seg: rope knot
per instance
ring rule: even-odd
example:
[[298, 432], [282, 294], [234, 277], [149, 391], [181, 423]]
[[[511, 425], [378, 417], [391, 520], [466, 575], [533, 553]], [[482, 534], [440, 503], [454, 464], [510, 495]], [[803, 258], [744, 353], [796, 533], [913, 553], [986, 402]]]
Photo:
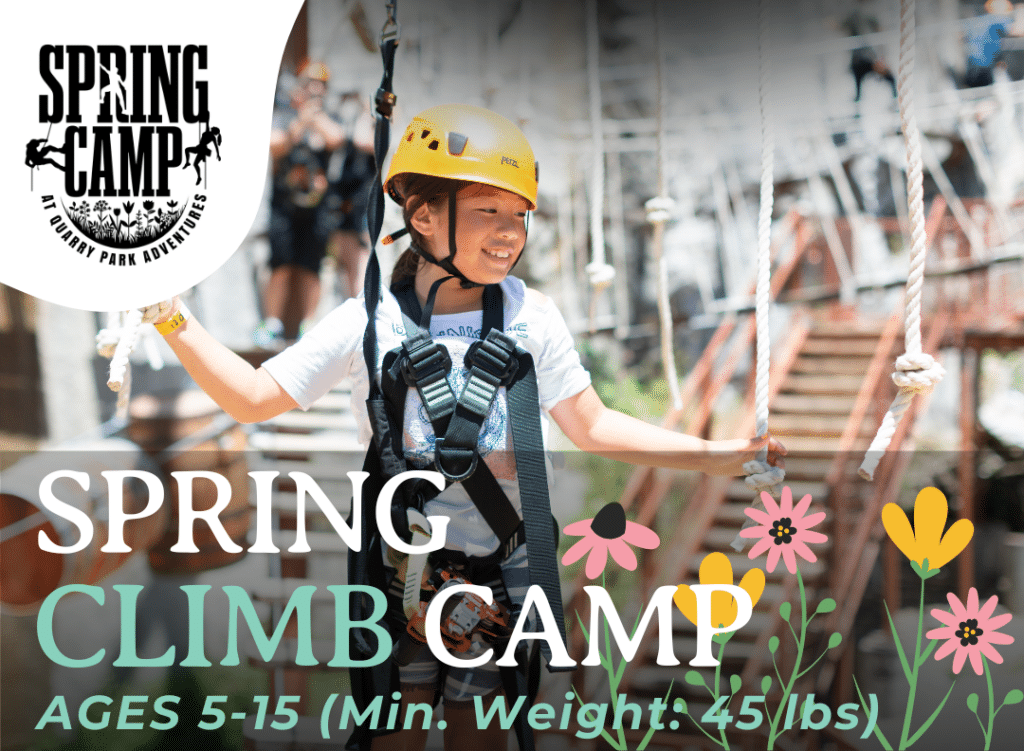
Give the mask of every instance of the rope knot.
[[778, 485], [782, 483], [785, 477], [785, 472], [782, 468], [773, 466], [762, 460], [755, 459], [744, 463], [743, 469], [747, 476], [744, 481], [747, 486], [757, 493], [767, 491], [774, 495]]
[[898, 358], [895, 364], [896, 370], [892, 375], [892, 380], [901, 391], [922, 394], [930, 393], [936, 384], [940, 382], [945, 373], [944, 368], [930, 355], [926, 353], [905, 354]]
[[665, 196], [658, 196], [652, 198], [645, 202], [646, 217], [648, 222], [654, 224], [669, 221], [672, 217], [672, 213], [675, 207], [675, 202], [671, 197]]
[[588, 274], [590, 284], [599, 290], [603, 290], [610, 285], [616, 274], [614, 267], [605, 262], [599, 261], [594, 261], [586, 265], [585, 269]]

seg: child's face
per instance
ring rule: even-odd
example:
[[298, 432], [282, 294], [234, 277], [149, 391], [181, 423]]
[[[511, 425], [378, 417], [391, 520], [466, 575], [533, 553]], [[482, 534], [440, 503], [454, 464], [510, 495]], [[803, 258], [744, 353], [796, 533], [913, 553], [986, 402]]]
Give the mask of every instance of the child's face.
[[[482, 284], [498, 283], [504, 279], [522, 251], [526, 240], [525, 220], [529, 205], [524, 198], [505, 190], [485, 185], [470, 185], [457, 192], [456, 245], [455, 265], [467, 278]], [[446, 204], [436, 209], [430, 209], [431, 233], [423, 235], [430, 246], [429, 250], [437, 259], [448, 256], [448, 209]]]

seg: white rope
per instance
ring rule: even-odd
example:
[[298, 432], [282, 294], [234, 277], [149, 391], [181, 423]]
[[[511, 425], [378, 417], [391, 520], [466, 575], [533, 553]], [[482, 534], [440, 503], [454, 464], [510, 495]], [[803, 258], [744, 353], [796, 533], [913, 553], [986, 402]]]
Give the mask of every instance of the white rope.
[[598, 293], [607, 288], [615, 277], [615, 269], [606, 261], [604, 229], [605, 159], [599, 67], [599, 46], [597, 0], [587, 0], [587, 56], [592, 148], [593, 152], [590, 215], [590, 229], [592, 250], [590, 263], [585, 267], [591, 284]]
[[[771, 223], [773, 208], [774, 136], [768, 98], [771, 72], [768, 52], [770, 39], [769, 6], [770, 0], [760, 0], [759, 72], [759, 94], [761, 129], [762, 163], [758, 225], [758, 242], [755, 314], [757, 355], [755, 385], [755, 413], [756, 437], [764, 436], [768, 430], [770, 371], [770, 261]], [[767, 461], [767, 446], [759, 451], [755, 459], [744, 464], [743, 470], [749, 475], [744, 482], [755, 492], [755, 502], [759, 501], [762, 490], [777, 496], [785, 474], [783, 469], [771, 466]], [[737, 534], [731, 545], [736, 551], [742, 551], [746, 541]], [[743, 528], [753, 526], [753, 521], [748, 519]]]
[[891, 442], [897, 427], [915, 395], [929, 393], [944, 375], [944, 368], [929, 355], [922, 352], [920, 325], [926, 246], [923, 192], [923, 163], [919, 131], [914, 110], [913, 83], [915, 44], [915, 0], [901, 0], [901, 30], [898, 96], [902, 127], [907, 151], [907, 188], [912, 240], [910, 263], [905, 299], [905, 353], [897, 359], [892, 377], [899, 390], [865, 456], [859, 471], [861, 477], [871, 480], [879, 462]]
[[136, 309], [124, 314], [117, 344], [112, 357], [107, 385], [113, 392], [119, 392], [127, 377], [127, 373], [130, 363], [129, 358], [142, 325], [143, 311]]
[[663, 367], [674, 409], [679, 410], [683, 407], [673, 351], [674, 334], [668, 287], [667, 261], [664, 252], [665, 224], [672, 216], [675, 203], [668, 195], [665, 174], [666, 151], [665, 146], [664, 104], [666, 99], [663, 71], [663, 48], [661, 36], [662, 19], [660, 1], [654, 0], [653, 29], [654, 38], [657, 92], [656, 103], [657, 145], [656, 154], [658, 195], [645, 203], [646, 217], [653, 229], [652, 245], [657, 267], [657, 299], [660, 327], [660, 342]]
[[[130, 356], [142, 329], [143, 323], [150, 323], [168, 312], [173, 304], [170, 299], [146, 308], [122, 312], [112, 312], [107, 314], [106, 326], [96, 334], [97, 351], [101, 356], [111, 358], [107, 385], [110, 390], [118, 394], [116, 405], [116, 415], [120, 418], [126, 417], [131, 388]], [[159, 369], [163, 363], [156, 349], [147, 341], [147, 352], [154, 369]]]

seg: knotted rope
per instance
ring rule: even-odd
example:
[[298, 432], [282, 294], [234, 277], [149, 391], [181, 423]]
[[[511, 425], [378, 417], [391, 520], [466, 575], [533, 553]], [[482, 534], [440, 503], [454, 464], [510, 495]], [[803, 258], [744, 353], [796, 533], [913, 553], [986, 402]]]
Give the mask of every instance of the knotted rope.
[[119, 416], [125, 416], [130, 393], [131, 376], [130, 357], [144, 323], [151, 323], [171, 310], [172, 300], [167, 300], [141, 309], [108, 314], [106, 327], [100, 330], [96, 336], [97, 351], [101, 356], [111, 358], [107, 384], [109, 389], [118, 394], [116, 408]]
[[905, 353], [897, 359], [892, 377], [899, 391], [883, 420], [875, 437], [867, 451], [859, 471], [861, 477], [871, 480], [879, 462], [890, 444], [899, 423], [915, 395], [929, 393], [942, 378], [945, 372], [942, 366], [930, 355], [922, 352], [920, 327], [926, 244], [923, 192], [923, 165], [920, 136], [915, 114], [913, 84], [915, 48], [915, 0], [901, 0], [901, 29], [898, 98], [903, 133], [907, 150], [907, 190], [912, 244], [905, 299]]
[[[768, 99], [769, 95], [771, 70], [768, 51], [770, 39], [769, 0], [761, 0], [759, 23], [759, 97], [761, 128], [761, 153], [762, 161], [758, 226], [757, 274], [755, 293], [756, 345], [755, 411], [756, 437], [764, 436], [768, 430], [770, 371], [770, 262], [771, 222], [773, 210], [774, 134]], [[761, 491], [767, 491], [776, 497], [785, 475], [783, 468], [771, 466], [767, 461], [767, 446], [759, 451], [755, 459], [744, 464], [745, 482], [753, 491], [755, 504], [759, 502]], [[737, 534], [731, 545], [737, 551], [743, 551], [746, 542]], [[748, 519], [743, 528], [751, 526], [754, 522]]]

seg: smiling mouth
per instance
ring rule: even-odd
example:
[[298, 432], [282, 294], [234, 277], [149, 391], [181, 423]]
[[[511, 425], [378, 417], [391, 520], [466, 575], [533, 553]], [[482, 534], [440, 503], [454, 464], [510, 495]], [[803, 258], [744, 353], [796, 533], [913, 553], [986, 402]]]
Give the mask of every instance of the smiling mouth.
[[487, 255], [497, 259], [504, 260], [509, 259], [513, 254], [509, 251], [493, 250], [483, 249], [483, 252]]

